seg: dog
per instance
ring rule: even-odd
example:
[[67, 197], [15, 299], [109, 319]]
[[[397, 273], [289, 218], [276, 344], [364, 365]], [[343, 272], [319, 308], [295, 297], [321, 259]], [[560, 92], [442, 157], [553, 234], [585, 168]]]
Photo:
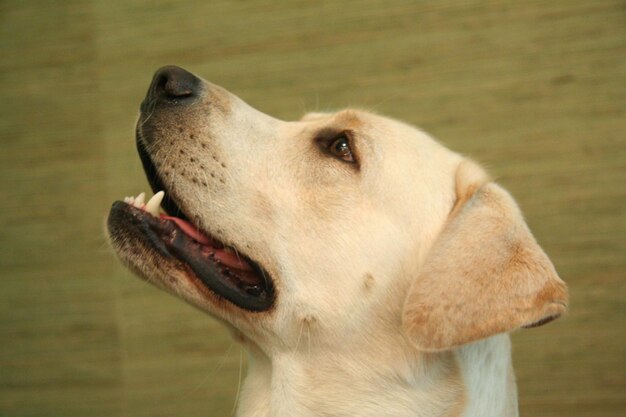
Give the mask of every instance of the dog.
[[545, 324], [565, 313], [568, 299], [567, 288], [529, 230], [514, 199], [475, 162], [447, 149], [422, 131], [401, 122], [365, 111], [350, 109], [332, 113], [312, 113], [295, 122], [281, 121], [258, 111], [234, 95], [176, 66], [158, 69], [142, 104], [136, 130], [136, 146], [154, 195], [148, 202], [143, 194], [113, 203], [107, 222], [109, 240], [122, 262], [145, 280], [189, 302], [224, 323], [249, 354], [249, 369], [239, 396], [238, 417], [379, 416], [501, 417], [518, 415], [516, 384], [511, 362], [509, 331]]

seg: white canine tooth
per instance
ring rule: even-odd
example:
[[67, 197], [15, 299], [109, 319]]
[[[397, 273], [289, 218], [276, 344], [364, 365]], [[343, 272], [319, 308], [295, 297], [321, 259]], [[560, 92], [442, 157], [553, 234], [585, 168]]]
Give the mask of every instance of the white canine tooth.
[[159, 217], [159, 208], [165, 194], [164, 191], [159, 191], [151, 197], [149, 201], [146, 204], [144, 210], [156, 217]]
[[142, 208], [140, 207], [144, 204], [145, 196], [145, 192], [142, 192], [136, 197], [134, 203], [135, 207]]
[[232, 254], [235, 254], [235, 252], [233, 248], [229, 246], [225, 246], [224, 249], [224, 251], [228, 252]]
[[125, 198], [124, 196], [124, 202], [128, 204], [130, 201], [130, 197], [126, 196]]

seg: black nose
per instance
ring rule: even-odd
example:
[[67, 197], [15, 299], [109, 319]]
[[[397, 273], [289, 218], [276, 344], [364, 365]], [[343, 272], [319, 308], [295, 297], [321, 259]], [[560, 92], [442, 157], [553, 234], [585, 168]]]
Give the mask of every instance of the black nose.
[[162, 100], [166, 100], [175, 103], [180, 103], [197, 97], [200, 92], [202, 84], [200, 79], [191, 73], [177, 66], [165, 66], [156, 71], [146, 97], [147, 101]]

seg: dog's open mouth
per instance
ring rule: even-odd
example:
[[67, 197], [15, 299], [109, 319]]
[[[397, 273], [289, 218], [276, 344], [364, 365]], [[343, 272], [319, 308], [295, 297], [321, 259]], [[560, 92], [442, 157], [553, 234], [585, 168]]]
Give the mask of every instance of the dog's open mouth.
[[[123, 201], [116, 201], [111, 208], [108, 220], [108, 226], [113, 238], [124, 241], [127, 247], [135, 246], [147, 248], [159, 257], [177, 261], [176, 266], [219, 296], [246, 310], [255, 311], [267, 310], [272, 306], [275, 296], [271, 279], [261, 266], [234, 248], [226, 245], [198, 228], [189, 221], [173, 199], [166, 196], [164, 191], [159, 191], [149, 201], [145, 202], [143, 193], [136, 197], [128, 197]], [[162, 185], [148, 156], [140, 148], [140, 153], [145, 169], [153, 189]], [[161, 204], [168, 214], [160, 213]]]

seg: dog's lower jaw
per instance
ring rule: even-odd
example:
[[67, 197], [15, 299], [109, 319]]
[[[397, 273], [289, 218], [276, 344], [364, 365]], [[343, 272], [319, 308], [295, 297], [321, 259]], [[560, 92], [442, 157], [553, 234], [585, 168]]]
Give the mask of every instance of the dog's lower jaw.
[[[391, 417], [425, 417], [435, 415], [447, 417], [518, 417], [515, 381], [511, 365], [509, 336], [502, 334], [464, 347], [454, 352], [418, 354], [416, 361], [391, 367], [385, 358], [360, 357], [358, 351], [351, 354], [319, 355], [304, 353], [280, 354], [272, 358], [251, 354], [248, 374], [241, 390], [237, 412], [237, 417], [301, 417], [332, 416], [369, 417], [385, 415]], [[412, 357], [408, 355], [396, 355], [396, 359]]]

